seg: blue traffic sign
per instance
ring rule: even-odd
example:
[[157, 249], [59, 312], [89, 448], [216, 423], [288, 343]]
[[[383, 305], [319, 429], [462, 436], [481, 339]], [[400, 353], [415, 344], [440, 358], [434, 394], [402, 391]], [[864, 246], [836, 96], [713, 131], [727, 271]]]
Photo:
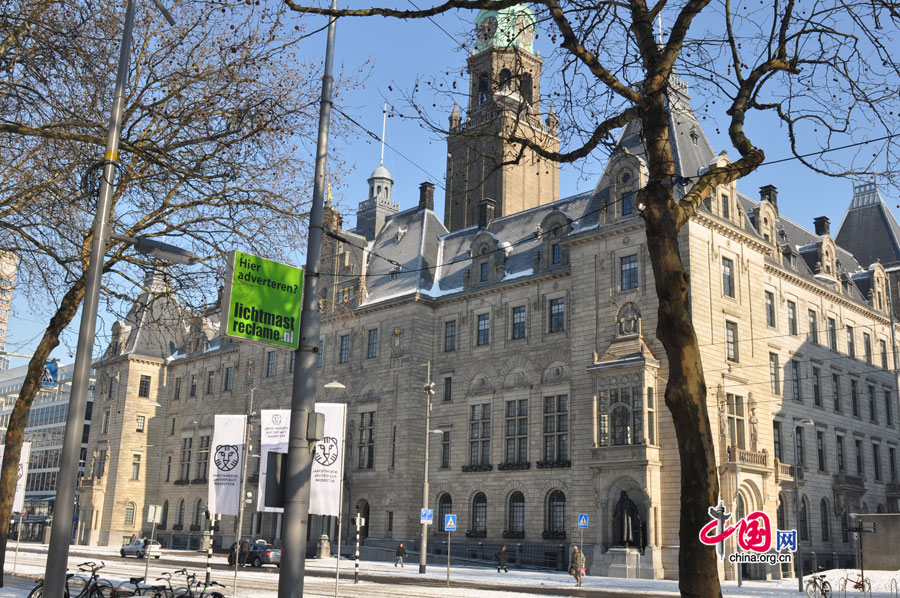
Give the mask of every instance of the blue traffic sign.
[[589, 514], [579, 513], [578, 516], [578, 521], [577, 528], [589, 528]]
[[457, 527], [457, 516], [454, 514], [446, 514], [444, 521], [444, 531], [456, 531]]
[[431, 525], [433, 522], [433, 509], [422, 508], [420, 514], [420, 524]]

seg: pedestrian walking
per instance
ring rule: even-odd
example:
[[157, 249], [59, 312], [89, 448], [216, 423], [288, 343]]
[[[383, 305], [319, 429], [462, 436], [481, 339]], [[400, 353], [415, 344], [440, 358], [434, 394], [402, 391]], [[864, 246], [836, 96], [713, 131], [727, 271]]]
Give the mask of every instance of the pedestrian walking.
[[570, 561], [570, 573], [576, 578], [576, 586], [582, 586], [582, 577], [584, 573], [586, 561], [583, 553], [579, 550], [577, 546], [574, 546]]
[[239, 563], [242, 567], [246, 566], [246, 562], [249, 556], [250, 548], [250, 542], [245, 538], [241, 540], [239, 554]]
[[500, 573], [501, 569], [508, 573], [507, 562], [507, 546], [503, 545], [499, 551], [495, 555], [497, 561], [498, 573]]
[[407, 554], [403, 543], [400, 543], [395, 553], [396, 558], [395, 567], [399, 566], [404, 567], [403, 559], [407, 556]]

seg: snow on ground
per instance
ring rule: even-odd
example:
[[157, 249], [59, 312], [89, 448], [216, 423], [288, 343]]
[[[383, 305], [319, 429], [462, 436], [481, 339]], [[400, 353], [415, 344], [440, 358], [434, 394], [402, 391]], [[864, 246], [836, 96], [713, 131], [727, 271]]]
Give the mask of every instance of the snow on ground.
[[[511, 569], [509, 573], [498, 574], [493, 568], [453, 566], [450, 572], [451, 585], [456, 591], [439, 586], [408, 585], [391, 582], [406, 578], [410, 581], [420, 578], [417, 562], [408, 562], [405, 568], [395, 568], [392, 562], [364, 561], [360, 563], [360, 574], [376, 576], [379, 582], [362, 582], [356, 585], [344, 578], [340, 583], [339, 596], [367, 598], [412, 596], [426, 598], [464, 595], [468, 598], [503, 598], [535, 592], [553, 596], [553, 588], [568, 589], [574, 586], [574, 579], [563, 572], [520, 570]], [[677, 582], [670, 580], [639, 580], [588, 576], [583, 579], [583, 588], [619, 593], [625, 596], [678, 596]], [[109, 557], [118, 555], [118, 548], [72, 546], [69, 563], [71, 571], [84, 560], [107, 561], [106, 578], [123, 580], [130, 576], [143, 575], [144, 563], [136, 560], [110, 561]], [[745, 581], [740, 589], [733, 581], [722, 581], [723, 596], [741, 598], [761, 598], [797, 596], [797, 582], [794, 578], [775, 581]], [[271, 567], [263, 570], [242, 569], [239, 574], [239, 583], [236, 598], [272, 598], [276, 596], [277, 570]], [[307, 576], [305, 583], [305, 596], [334, 596], [335, 558], [306, 560], [307, 569], [324, 576]], [[206, 554], [192, 551], [165, 550], [162, 562], [150, 561], [150, 578], [173, 568], [172, 560], [202, 576], [205, 568]], [[42, 575], [47, 545], [28, 544], [20, 552], [16, 574], [32, 578]], [[894, 598], [892, 591], [900, 581], [900, 571], [867, 571], [875, 598]], [[832, 585], [834, 596], [840, 596], [841, 580], [848, 575], [857, 576], [858, 570], [833, 570], [823, 573]], [[435, 581], [444, 581], [447, 575], [446, 565], [430, 563], [425, 577]], [[232, 596], [232, 573], [214, 569], [212, 577], [227, 586], [226, 595]], [[11, 588], [0, 588], [0, 598], [22, 598], [28, 593]], [[354, 562], [348, 559], [341, 559], [342, 576], [353, 575]], [[470, 584], [497, 586], [495, 590], [462, 588]], [[6, 566], [7, 574], [12, 570], [13, 553], [9, 551]], [[216, 554], [213, 562], [224, 563], [224, 555]], [[858, 592], [847, 587], [847, 594], [853, 596]]]

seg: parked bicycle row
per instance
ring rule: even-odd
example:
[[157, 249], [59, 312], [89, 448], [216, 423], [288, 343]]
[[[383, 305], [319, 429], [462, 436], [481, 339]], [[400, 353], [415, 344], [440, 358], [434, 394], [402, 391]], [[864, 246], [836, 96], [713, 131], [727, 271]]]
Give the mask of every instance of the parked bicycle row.
[[[190, 572], [185, 568], [171, 572], [165, 572], [152, 583], [148, 583], [144, 577], [130, 577], [127, 582], [101, 578], [98, 573], [106, 566], [104, 562], [97, 563], [89, 561], [78, 565], [78, 573], [67, 573], [64, 598], [126, 598], [136, 596], [146, 596], [152, 598], [225, 598], [224, 594], [213, 589], [217, 587], [224, 588], [225, 586], [215, 581], [206, 582], [204, 578], [198, 579], [195, 573]], [[38, 578], [34, 589], [28, 594], [28, 598], [43, 598], [44, 584], [43, 578]], [[175, 576], [183, 576], [183, 581]]]

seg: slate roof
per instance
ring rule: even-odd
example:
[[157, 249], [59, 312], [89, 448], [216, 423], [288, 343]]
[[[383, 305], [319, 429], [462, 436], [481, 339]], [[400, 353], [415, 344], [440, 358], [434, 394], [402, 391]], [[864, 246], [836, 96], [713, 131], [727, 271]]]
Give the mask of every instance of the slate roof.
[[835, 239], [837, 243], [852, 252], [861, 263], [867, 266], [879, 260], [885, 267], [900, 265], [900, 227], [888, 208], [874, 183], [866, 183], [854, 186], [854, 195]]

